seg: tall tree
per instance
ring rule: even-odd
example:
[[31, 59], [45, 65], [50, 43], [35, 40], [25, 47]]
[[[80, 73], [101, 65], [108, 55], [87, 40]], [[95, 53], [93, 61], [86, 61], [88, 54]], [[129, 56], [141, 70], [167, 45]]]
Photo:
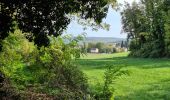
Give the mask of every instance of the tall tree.
[[14, 20], [16, 20], [20, 29], [24, 32], [28, 32], [33, 34], [29, 34], [28, 33], [27, 38], [32, 41], [33, 39], [38, 46], [43, 46], [41, 45], [47, 46], [49, 43], [49, 39], [48, 41], [47, 35], [52, 35], [57, 36], [61, 34], [63, 30], [67, 28], [67, 26], [70, 22], [71, 19], [67, 16], [70, 14], [74, 14], [77, 13], [82, 19], [86, 19], [91, 18], [92, 20], [93, 18], [96, 23], [101, 23], [102, 19], [106, 16], [108, 9], [108, 2], [113, 2], [116, 0], [1, 0], [0, 3], [0, 32], [0, 39], [4, 39], [8, 34], [7, 34], [10, 29], [11, 29], [13, 19]]
[[105, 45], [104, 43], [99, 42], [95, 44], [97, 45], [94, 47], [98, 48], [100, 53], [101, 53], [105, 50], [103, 50]]
[[165, 36], [165, 30], [164, 26], [166, 21], [165, 20], [163, 8], [164, 4], [163, 5], [164, 0], [141, 0], [141, 2], [139, 3], [132, 3], [132, 5], [128, 4], [126, 4], [125, 8], [122, 13], [122, 18], [123, 30], [128, 34], [128, 38], [131, 38], [131, 43], [130, 48], [132, 52], [130, 53], [135, 56], [152, 57], [160, 57], [164, 56], [165, 50], [165, 40], [164, 42]]
[[165, 47], [167, 56], [170, 57], [170, 0], [164, 0], [164, 7], [163, 5], [165, 16], [165, 22], [166, 20], [165, 25], [165, 32], [166, 30], [165, 39]]

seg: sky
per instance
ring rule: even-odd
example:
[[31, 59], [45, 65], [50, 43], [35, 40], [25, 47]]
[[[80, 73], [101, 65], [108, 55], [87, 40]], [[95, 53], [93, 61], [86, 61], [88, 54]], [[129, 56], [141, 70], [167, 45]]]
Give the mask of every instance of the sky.
[[[109, 31], [101, 29], [100, 29], [97, 31], [92, 31], [92, 29], [90, 28], [86, 29], [88, 30], [83, 30], [83, 26], [79, 25], [76, 20], [72, 20], [70, 24], [69, 24], [67, 29], [64, 34], [73, 34], [71, 35], [76, 36], [83, 33], [86, 33], [86, 36], [89, 37], [109, 37], [122, 38], [126, 38], [127, 35], [125, 33], [121, 33], [122, 27], [121, 22], [121, 18], [120, 11], [116, 11], [111, 8], [113, 7], [109, 7], [108, 13], [106, 18], [103, 19], [103, 22], [105, 22], [110, 25], [110, 27]], [[135, 0], [118, 0], [116, 1], [119, 3], [124, 4], [124, 1], [131, 3]], [[139, 0], [136, 0], [137, 1]]]

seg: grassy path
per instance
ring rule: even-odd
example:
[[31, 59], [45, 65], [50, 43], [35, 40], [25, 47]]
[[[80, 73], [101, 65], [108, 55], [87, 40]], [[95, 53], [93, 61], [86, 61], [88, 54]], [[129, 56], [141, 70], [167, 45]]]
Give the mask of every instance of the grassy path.
[[96, 88], [96, 91], [100, 91], [100, 87], [103, 83], [103, 76], [105, 69], [105, 65], [124, 66], [123, 70], [127, 70], [131, 73], [129, 75], [125, 75], [116, 80], [117, 81], [113, 84], [115, 89], [114, 92], [114, 98], [117, 100], [170, 100], [170, 59], [151, 59], [133, 58], [129, 58], [127, 57], [127, 53], [119, 53], [115, 54], [87, 54], [89, 55], [83, 57], [77, 61], [77, 63], [80, 67], [87, 75], [89, 79], [89, 83], [91, 84], [92, 88]]

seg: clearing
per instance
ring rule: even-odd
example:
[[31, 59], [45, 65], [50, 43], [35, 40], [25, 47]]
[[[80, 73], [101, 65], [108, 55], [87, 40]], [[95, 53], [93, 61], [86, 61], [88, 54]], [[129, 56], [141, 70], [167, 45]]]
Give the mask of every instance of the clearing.
[[101, 89], [100, 85], [104, 84], [103, 83], [103, 76], [106, 69], [106, 65], [123, 66], [122, 70], [127, 70], [129, 71], [129, 75], [124, 75], [117, 79], [113, 85], [113, 86], [115, 90], [113, 90], [115, 100], [170, 100], [170, 59], [153, 59], [135, 58], [131, 58], [127, 57], [128, 53], [117, 53], [115, 54], [89, 54], [76, 61], [76, 62], [87, 76], [89, 79], [90, 86], [97, 91], [100, 91]]

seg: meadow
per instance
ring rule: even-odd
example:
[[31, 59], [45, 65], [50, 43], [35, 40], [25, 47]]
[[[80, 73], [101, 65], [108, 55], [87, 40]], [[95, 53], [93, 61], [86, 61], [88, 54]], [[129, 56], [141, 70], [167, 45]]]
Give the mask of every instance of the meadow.
[[131, 58], [127, 57], [128, 53], [117, 53], [113, 54], [89, 54], [85, 55], [76, 61], [76, 64], [80, 66], [80, 68], [87, 76], [89, 80], [89, 84], [90, 84], [92, 90], [96, 91], [100, 91], [101, 89], [101, 85], [103, 85], [104, 78], [104, 74], [107, 65], [119, 66], [123, 66], [122, 70], [127, 70], [128, 74], [122, 76], [115, 80], [112, 86], [112, 90], [114, 95], [113, 98], [116, 100], [170, 100], [170, 59], [166, 59], [166, 58], [159, 59]]

